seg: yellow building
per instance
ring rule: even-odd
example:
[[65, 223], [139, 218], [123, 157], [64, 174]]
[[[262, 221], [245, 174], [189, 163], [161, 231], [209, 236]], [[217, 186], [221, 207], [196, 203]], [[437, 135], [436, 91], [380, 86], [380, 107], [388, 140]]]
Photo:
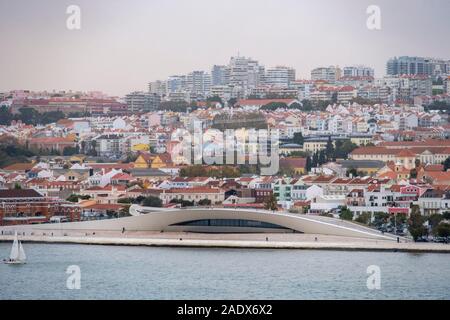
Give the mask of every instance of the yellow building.
[[160, 154], [156, 155], [151, 164], [151, 168], [156, 169], [167, 167], [172, 165], [170, 154], [166, 153], [162, 154]]
[[151, 168], [152, 162], [155, 156], [148, 153], [140, 153], [134, 163], [134, 168], [145, 169], [147, 168]]
[[150, 149], [149, 145], [147, 144], [136, 144], [131, 147], [131, 151], [136, 152], [145, 151], [149, 151]]
[[303, 145], [303, 151], [308, 152], [314, 153], [322, 150], [326, 149], [327, 141], [305, 141]]
[[372, 143], [372, 137], [370, 136], [355, 136], [350, 138], [351, 142], [357, 145], [357, 146], [361, 146], [366, 145], [370, 143]]
[[154, 154], [156, 155], [142, 152], [144, 153], [140, 153], [134, 163], [134, 167], [140, 169], [144, 169], [148, 168], [157, 169], [162, 168], [169, 167], [173, 165], [170, 154], [166, 153], [160, 154]]
[[84, 155], [74, 155], [69, 158], [69, 162], [73, 164], [77, 163], [81, 164], [85, 162], [86, 156]]

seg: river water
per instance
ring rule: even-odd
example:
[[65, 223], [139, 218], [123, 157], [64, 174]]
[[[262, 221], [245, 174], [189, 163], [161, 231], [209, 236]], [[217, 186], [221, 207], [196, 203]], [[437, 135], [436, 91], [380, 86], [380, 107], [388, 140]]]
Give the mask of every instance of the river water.
[[[28, 264], [17, 266], [0, 264], [0, 299], [450, 299], [450, 254], [419, 254], [391, 252], [326, 251], [316, 250], [271, 250], [172, 248], [38, 244], [25, 243], [24, 247], [28, 257]], [[380, 285], [379, 289], [369, 290], [367, 284], [369, 266], [377, 266], [381, 272], [374, 275]], [[0, 258], [7, 258], [12, 244], [0, 243]], [[80, 273], [70, 274], [65, 273], [70, 266], [76, 271], [79, 266]], [[79, 282], [81, 289], [67, 289], [76, 287]]]

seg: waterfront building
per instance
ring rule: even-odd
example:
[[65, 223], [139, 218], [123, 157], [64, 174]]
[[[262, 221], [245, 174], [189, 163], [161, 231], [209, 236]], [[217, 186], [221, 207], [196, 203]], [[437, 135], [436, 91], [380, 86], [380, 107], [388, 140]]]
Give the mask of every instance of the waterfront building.
[[66, 221], [79, 221], [81, 209], [77, 204], [72, 203], [56, 198], [43, 196], [42, 194], [32, 189], [12, 189], [10, 190], [0, 190], [0, 225], [37, 224], [50, 222], [52, 218], [57, 217], [63, 218]]
[[223, 190], [218, 188], [202, 187], [192, 187], [190, 188], [176, 188], [165, 190], [159, 193], [159, 197], [163, 202], [165, 204], [169, 204], [173, 200], [180, 200], [192, 202], [195, 204], [202, 200], [209, 200], [214, 205], [221, 204], [225, 199], [225, 194]]

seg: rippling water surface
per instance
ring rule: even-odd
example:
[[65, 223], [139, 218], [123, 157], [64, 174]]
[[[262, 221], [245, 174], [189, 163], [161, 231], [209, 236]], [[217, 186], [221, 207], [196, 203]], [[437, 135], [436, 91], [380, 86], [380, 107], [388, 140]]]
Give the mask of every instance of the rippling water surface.
[[[0, 299], [450, 299], [450, 254], [422, 254], [378, 252], [290, 250], [204, 249], [66, 245], [44, 244], [24, 244], [29, 259], [27, 265], [15, 266], [0, 264]], [[72, 265], [80, 266], [81, 273], [81, 290], [68, 290], [66, 284], [67, 278], [66, 269]], [[368, 275], [366, 271], [369, 265], [378, 265], [381, 271], [381, 290], [368, 290], [366, 283]], [[0, 242], [0, 258], [8, 257], [11, 244]]]

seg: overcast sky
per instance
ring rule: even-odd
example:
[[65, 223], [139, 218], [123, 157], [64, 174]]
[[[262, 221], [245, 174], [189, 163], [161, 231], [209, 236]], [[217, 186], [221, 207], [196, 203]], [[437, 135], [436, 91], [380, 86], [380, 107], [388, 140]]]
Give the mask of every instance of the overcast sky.
[[[194, 70], [209, 70], [213, 64], [227, 64], [231, 55], [251, 56], [267, 67], [284, 64], [296, 68], [298, 78], [309, 78], [311, 69], [319, 66], [365, 64], [375, 68], [376, 76], [384, 76], [386, 60], [391, 56], [408, 55], [430, 56], [450, 59], [450, 0], [222, 0], [38, 0], [0, 0], [0, 91], [15, 89], [45, 90], [100, 90], [110, 94], [121, 95], [134, 90], [146, 90], [148, 82], [176, 74], [184, 74]], [[66, 28], [66, 8], [73, 3], [82, 9], [81, 30], [71, 31]], [[371, 3], [381, 7], [382, 29], [378, 31], [368, 30], [366, 9]]]

